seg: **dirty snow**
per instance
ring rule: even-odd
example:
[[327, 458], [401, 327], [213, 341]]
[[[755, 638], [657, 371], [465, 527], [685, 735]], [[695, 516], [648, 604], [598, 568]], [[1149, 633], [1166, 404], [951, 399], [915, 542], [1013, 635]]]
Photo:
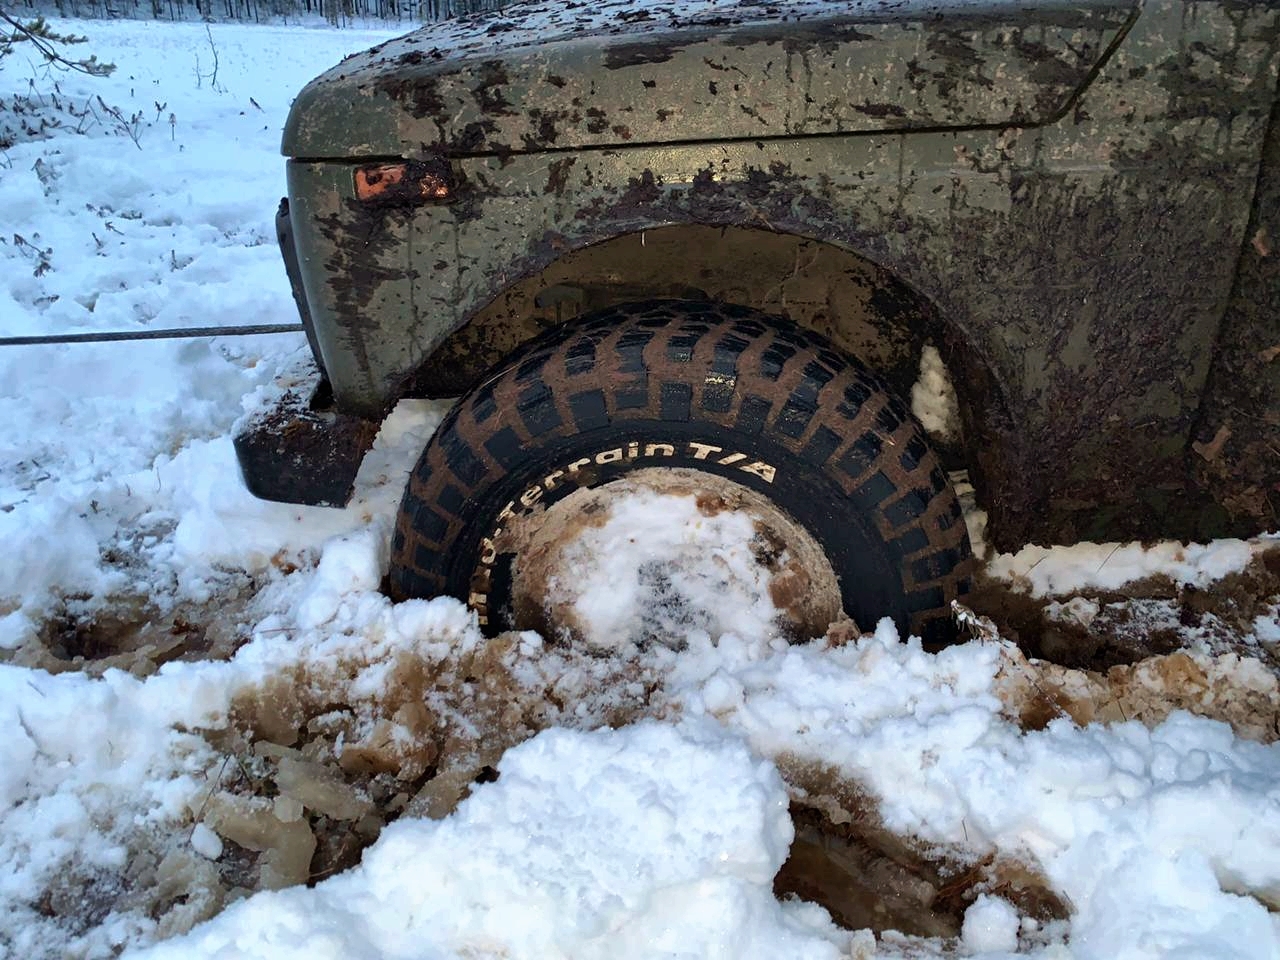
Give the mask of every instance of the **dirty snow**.
[[[523, 0], [487, 17], [464, 17], [436, 24], [429, 38], [414, 40], [412, 44], [393, 43], [370, 52], [369, 62], [391, 61], [405, 53], [419, 48], [433, 56], [449, 54], [470, 59], [523, 47], [548, 39], [586, 42], [599, 46], [659, 34], [678, 26], [702, 26], [710, 30], [749, 25], [777, 16], [780, 8], [733, 0], [604, 0], [589, 4], [568, 4], [554, 0]], [[858, 6], [877, 8], [891, 16], [906, 17], [933, 12], [927, 0], [873, 0]], [[789, 0], [783, 7], [784, 15], [800, 20], [813, 12], [826, 9], [822, 0]], [[951, 0], [957, 6], [983, 7], [987, 0]]]
[[[1078, 957], [1161, 956], [1184, 950], [1187, 956], [1274, 956], [1276, 920], [1251, 892], [1273, 904], [1280, 871], [1273, 844], [1280, 843], [1280, 746], [1237, 741], [1227, 726], [1177, 713], [1151, 730], [1136, 722], [1080, 728], [1063, 718], [1036, 732], [1024, 732], [1004, 719], [992, 683], [1001, 663], [998, 644], [952, 648], [934, 657], [904, 647], [886, 623], [874, 637], [835, 651], [796, 648], [710, 676], [704, 705], [766, 757], [784, 754], [834, 766], [874, 791], [886, 826], [900, 833], [981, 852], [1023, 856], [1038, 865], [1073, 906], [1070, 945]], [[1198, 904], [1196, 911], [1178, 916], [1179, 905]]]
[[[0, 956], [199, 957], [616, 956], [1003, 956], [1013, 952], [1057, 958], [1280, 957], [1280, 750], [1274, 736], [1188, 714], [1077, 724], [1064, 714], [1031, 729], [1007, 708], [1009, 673], [1024, 662], [1000, 639], [971, 642], [932, 656], [884, 622], [870, 637], [788, 646], [758, 617], [624, 665], [555, 648], [533, 634], [487, 642], [457, 601], [391, 603], [377, 592], [403, 477], [442, 413], [439, 404], [404, 404], [386, 424], [345, 511], [256, 502], [240, 485], [229, 438], [233, 420], [289, 384], [304, 338], [290, 337], [13, 349], [0, 353], [0, 532], [8, 558], [0, 579], [0, 877]], [[270, 223], [284, 174], [275, 150], [289, 95], [316, 71], [386, 34], [216, 25], [217, 84], [202, 25], [74, 23], [119, 70], [107, 81], [35, 73], [76, 108], [99, 95], [138, 121], [138, 146], [104, 120], [0, 153], [0, 207], [5, 225], [0, 305], [6, 333], [292, 320], [293, 310]], [[787, 805], [813, 799], [821, 782], [863, 793], [886, 830], [962, 866], [1023, 863], [1070, 906], [1066, 920], [1036, 920], [998, 890], [978, 890], [954, 938], [913, 939], [839, 930], [820, 907], [772, 893], [794, 829]], [[1037, 596], [1061, 596], [1061, 616], [1101, 616], [1099, 603], [1067, 596], [1157, 574], [1197, 587], [1243, 567], [1269, 542], [1032, 548], [992, 561], [991, 571]], [[51, 616], [87, 623], [128, 606], [145, 618], [236, 611], [223, 660], [186, 659], [97, 677], [48, 652]], [[367, 846], [358, 867], [322, 844], [336, 822]], [[31, 67], [11, 56], [0, 71], [0, 95], [27, 94]], [[1266, 687], [1242, 662], [1216, 673], [1204, 675]], [[1275, 617], [1258, 615], [1255, 642], [1276, 642]], [[321, 854], [334, 875], [310, 876]]]
[[778, 902], [772, 894], [771, 879], [785, 858], [792, 834], [784, 785], [777, 771], [715, 725], [669, 725], [646, 722], [618, 731], [549, 731], [507, 752], [496, 784], [477, 792], [446, 820], [407, 820], [390, 826], [359, 867], [322, 885], [254, 897], [184, 937], [134, 955], [159, 960], [170, 957], [307, 958], [449, 956], [761, 958], [838, 958], [847, 936], [811, 905]]
[[911, 389], [911, 402], [912, 412], [931, 436], [943, 442], [955, 441], [959, 436], [960, 428], [957, 396], [948, 371], [937, 348], [931, 343], [923, 348], [919, 364], [919, 377]]

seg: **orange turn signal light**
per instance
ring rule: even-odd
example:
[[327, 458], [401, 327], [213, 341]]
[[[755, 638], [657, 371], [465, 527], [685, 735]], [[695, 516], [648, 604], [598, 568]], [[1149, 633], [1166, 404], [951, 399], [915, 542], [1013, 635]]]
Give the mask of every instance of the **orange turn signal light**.
[[361, 201], [369, 203], [403, 205], [419, 203], [439, 203], [451, 199], [454, 192], [452, 171], [448, 163], [442, 160], [408, 160], [400, 162], [372, 164], [356, 168], [354, 176], [356, 197]]

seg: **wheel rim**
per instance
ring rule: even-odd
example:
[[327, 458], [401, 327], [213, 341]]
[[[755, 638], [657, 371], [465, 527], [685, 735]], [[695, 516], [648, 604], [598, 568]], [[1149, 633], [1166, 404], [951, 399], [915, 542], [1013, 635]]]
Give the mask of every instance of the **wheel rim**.
[[596, 488], [580, 489], [546, 509], [525, 516], [505, 528], [497, 548], [512, 557], [511, 599], [513, 627], [540, 631], [547, 638], [608, 653], [657, 642], [679, 650], [696, 634], [716, 638], [729, 632], [745, 639], [781, 636], [792, 641], [822, 635], [841, 610], [839, 582], [822, 548], [808, 531], [767, 498], [731, 480], [688, 468], [641, 469]]

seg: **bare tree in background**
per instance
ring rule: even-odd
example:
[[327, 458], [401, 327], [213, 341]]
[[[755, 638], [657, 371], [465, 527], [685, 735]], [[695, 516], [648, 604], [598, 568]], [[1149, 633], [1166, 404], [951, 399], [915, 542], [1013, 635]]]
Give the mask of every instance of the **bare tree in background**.
[[[20, 5], [33, 12], [40, 11], [65, 17], [258, 22], [320, 17], [337, 26], [342, 26], [353, 20], [372, 20], [396, 22], [430, 22], [499, 9], [512, 4], [513, 0], [7, 0], [10, 14]], [[16, 15], [6, 18], [16, 21]]]

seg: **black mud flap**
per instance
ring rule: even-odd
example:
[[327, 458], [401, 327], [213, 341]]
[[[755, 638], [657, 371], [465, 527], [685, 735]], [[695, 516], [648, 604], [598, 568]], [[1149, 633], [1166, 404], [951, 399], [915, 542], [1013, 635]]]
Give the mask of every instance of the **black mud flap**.
[[266, 500], [319, 506], [342, 507], [349, 501], [359, 466], [377, 434], [379, 423], [325, 409], [323, 402], [327, 389], [315, 365], [308, 359], [306, 367], [297, 371], [295, 376], [285, 378], [281, 397], [274, 405], [247, 415], [236, 427], [233, 442], [245, 484], [253, 495]]

